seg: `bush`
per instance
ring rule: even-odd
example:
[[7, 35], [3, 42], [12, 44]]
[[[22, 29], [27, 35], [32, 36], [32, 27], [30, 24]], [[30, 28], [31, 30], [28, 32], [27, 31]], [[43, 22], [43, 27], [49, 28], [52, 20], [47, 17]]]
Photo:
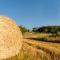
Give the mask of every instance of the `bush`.
[[19, 27], [21, 30], [22, 34], [26, 33], [24, 32], [29, 32], [29, 29], [25, 28], [24, 26], [20, 25]]

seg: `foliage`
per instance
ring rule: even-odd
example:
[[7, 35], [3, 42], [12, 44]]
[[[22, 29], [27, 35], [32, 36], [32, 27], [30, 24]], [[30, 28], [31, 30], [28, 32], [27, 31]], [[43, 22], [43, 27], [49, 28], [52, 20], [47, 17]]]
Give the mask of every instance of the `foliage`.
[[57, 36], [59, 31], [60, 33], [60, 26], [44, 26], [42, 27], [37, 27], [39, 28], [34, 27], [32, 31], [35, 32], [40, 32], [47, 33], [51, 33], [55, 35], [56, 34]]
[[29, 29], [25, 28], [24, 26], [20, 25], [19, 27], [21, 30], [22, 34], [26, 32], [29, 32]]

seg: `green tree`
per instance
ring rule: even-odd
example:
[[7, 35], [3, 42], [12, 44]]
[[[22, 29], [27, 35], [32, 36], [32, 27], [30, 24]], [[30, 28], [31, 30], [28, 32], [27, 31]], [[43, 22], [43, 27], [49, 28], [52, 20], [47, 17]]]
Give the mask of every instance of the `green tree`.
[[19, 27], [21, 30], [22, 34], [26, 33], [24, 32], [29, 32], [29, 29], [25, 28], [24, 26], [20, 25]]

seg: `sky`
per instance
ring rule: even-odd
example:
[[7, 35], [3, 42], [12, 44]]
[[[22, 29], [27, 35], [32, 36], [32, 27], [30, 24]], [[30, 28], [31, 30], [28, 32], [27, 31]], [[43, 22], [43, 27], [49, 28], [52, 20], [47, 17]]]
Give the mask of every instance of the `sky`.
[[7, 16], [11, 18], [16, 21], [17, 25], [22, 25], [29, 29], [34, 28], [32, 27], [37, 27], [49, 25], [60, 25], [60, 0], [0, 0], [0, 15]]

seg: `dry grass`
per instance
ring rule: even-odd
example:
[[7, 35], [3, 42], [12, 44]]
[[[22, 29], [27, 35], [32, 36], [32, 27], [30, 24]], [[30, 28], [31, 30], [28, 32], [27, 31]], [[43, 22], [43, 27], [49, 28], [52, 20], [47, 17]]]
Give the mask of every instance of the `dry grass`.
[[[19, 54], [11, 58], [5, 60], [60, 60], [60, 43], [58, 43], [48, 42], [40, 41], [36, 40], [38, 41], [31, 39], [24, 39], [23, 42], [22, 48]], [[46, 37], [48, 35], [43, 35]], [[28, 38], [28, 35], [27, 36]], [[31, 35], [30, 34], [30, 36], [31, 36]], [[41, 36], [42, 36], [42, 35], [41, 34]]]
[[28, 33], [28, 32], [24, 34], [24, 38], [32, 39], [42, 41], [44, 41], [49, 42], [47, 41], [51, 42], [55, 42], [60, 43], [60, 36], [56, 36], [54, 37], [50, 35], [52, 34], [44, 33]]
[[36, 33], [30, 32], [32, 33], [27, 32], [24, 34], [24, 38], [41, 38], [46, 37], [50, 34], [42, 33]]
[[60, 44], [58, 43], [44, 42], [40, 41], [36, 41], [28, 39], [24, 39], [21, 51], [21, 53], [20, 53], [16, 56], [9, 59], [7, 60], [60, 60]]

